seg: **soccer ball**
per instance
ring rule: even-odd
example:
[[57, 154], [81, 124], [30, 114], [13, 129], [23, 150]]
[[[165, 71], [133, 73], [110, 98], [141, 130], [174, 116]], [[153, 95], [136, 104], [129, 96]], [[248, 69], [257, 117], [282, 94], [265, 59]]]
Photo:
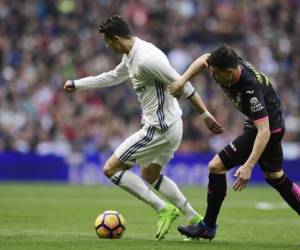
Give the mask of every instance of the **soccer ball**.
[[97, 234], [100, 238], [104, 238], [117, 239], [121, 238], [126, 228], [125, 221], [124, 217], [118, 212], [117, 211], [107, 210], [109, 211], [105, 211], [96, 218], [95, 223], [95, 229]]

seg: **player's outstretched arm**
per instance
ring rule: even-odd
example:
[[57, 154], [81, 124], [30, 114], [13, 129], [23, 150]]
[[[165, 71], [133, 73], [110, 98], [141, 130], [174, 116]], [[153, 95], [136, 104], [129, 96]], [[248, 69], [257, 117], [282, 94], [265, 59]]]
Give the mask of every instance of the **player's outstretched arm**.
[[182, 94], [184, 86], [185, 86], [186, 82], [188, 82], [191, 78], [197, 74], [202, 72], [203, 70], [207, 68], [207, 60], [210, 55], [211, 54], [207, 53], [201, 56], [193, 62], [182, 76], [178, 79], [172, 83], [170, 84], [169, 88], [170, 94], [176, 97], [178, 97]]
[[196, 109], [200, 114], [200, 116], [203, 120], [210, 131], [216, 134], [220, 134], [223, 133], [224, 129], [222, 127], [216, 120], [212, 114], [207, 110], [206, 106], [203, 101], [199, 94], [195, 91], [193, 95], [189, 98], [190, 101]]
[[129, 77], [125, 62], [123, 58], [121, 63], [114, 68], [113, 70], [106, 72], [100, 74], [96, 76], [91, 76], [75, 80], [67, 80], [64, 85], [64, 89], [69, 92], [73, 92], [76, 90], [81, 90], [99, 88], [114, 86], [122, 83], [126, 81]]

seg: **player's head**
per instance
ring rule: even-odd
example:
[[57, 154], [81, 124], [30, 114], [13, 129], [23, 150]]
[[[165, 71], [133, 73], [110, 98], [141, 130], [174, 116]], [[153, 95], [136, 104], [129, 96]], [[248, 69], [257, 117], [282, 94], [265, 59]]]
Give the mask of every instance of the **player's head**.
[[238, 66], [238, 56], [236, 52], [231, 48], [226, 46], [221, 46], [215, 50], [211, 53], [207, 60], [208, 67], [212, 74], [212, 76], [218, 83], [223, 84], [227, 84], [231, 82], [236, 78], [236, 74]]
[[127, 24], [120, 16], [116, 15], [109, 17], [100, 25], [99, 30], [99, 31], [107, 46], [113, 50], [117, 53], [122, 53], [122, 45], [124, 41], [129, 39], [133, 36], [132, 35], [129, 28]]

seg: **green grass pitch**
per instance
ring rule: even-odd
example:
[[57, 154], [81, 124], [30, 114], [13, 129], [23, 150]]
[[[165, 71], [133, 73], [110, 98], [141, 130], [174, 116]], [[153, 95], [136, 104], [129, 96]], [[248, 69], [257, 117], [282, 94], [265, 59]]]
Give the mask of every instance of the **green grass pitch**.
[[[211, 242], [203, 240], [184, 242], [181, 236], [177, 233], [176, 226], [187, 222], [183, 216], [176, 220], [165, 240], [159, 242], [154, 239], [156, 228], [156, 214], [151, 208], [122, 190], [114, 186], [105, 187], [101, 186], [84, 186], [41, 184], [1, 184], [0, 185], [0, 250], [36, 249], [40, 250], [47, 249], [81, 250], [106, 249], [112, 250], [117, 249], [182, 249], [186, 250], [193, 249], [300, 249], [300, 217], [286, 205], [275, 191], [268, 187], [249, 187], [244, 191], [239, 193], [229, 190], [218, 222], [219, 226], [216, 238]], [[93, 225], [96, 216], [102, 211], [109, 209], [117, 210], [123, 214], [127, 222], [127, 227], [124, 237], [119, 240], [105, 240], [97, 238]], [[182, 189], [197, 210], [204, 214], [206, 204], [206, 188], [190, 187]], [[268, 202], [275, 207], [269, 210], [256, 209], [256, 205], [261, 202]]]

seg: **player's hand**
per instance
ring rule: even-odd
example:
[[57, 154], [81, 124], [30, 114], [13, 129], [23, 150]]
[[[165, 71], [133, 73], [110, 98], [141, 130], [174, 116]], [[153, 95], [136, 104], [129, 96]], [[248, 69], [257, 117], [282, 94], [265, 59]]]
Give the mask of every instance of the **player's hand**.
[[210, 114], [209, 116], [204, 119], [204, 121], [208, 129], [215, 134], [220, 134], [224, 132], [224, 130], [222, 126], [218, 123], [214, 117]]
[[63, 88], [68, 92], [74, 92], [75, 90], [75, 86], [73, 81], [69, 80], [68, 79], [65, 83]]
[[180, 97], [183, 91], [184, 85], [185, 83], [182, 82], [178, 80], [170, 84], [168, 88], [171, 95], [177, 98]]
[[246, 188], [246, 186], [251, 177], [252, 169], [252, 167], [251, 166], [243, 165], [239, 167], [235, 173], [234, 176], [237, 177], [236, 181], [234, 182], [233, 189], [236, 191], [241, 191]]

